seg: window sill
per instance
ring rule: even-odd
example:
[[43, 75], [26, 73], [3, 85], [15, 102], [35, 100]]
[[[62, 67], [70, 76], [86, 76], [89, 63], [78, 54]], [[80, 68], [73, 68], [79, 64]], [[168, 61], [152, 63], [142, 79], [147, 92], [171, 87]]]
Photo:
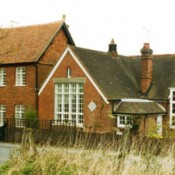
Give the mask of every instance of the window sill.
[[175, 129], [175, 126], [172, 126], [171, 124], [170, 129]]
[[27, 85], [16, 85], [14, 86], [21, 87], [25, 87]]
[[67, 121], [69, 122], [62, 121], [62, 122], [57, 121], [53, 121], [52, 124], [54, 126], [60, 125], [61, 127], [61, 125], [66, 126], [76, 126], [78, 128], [83, 128], [84, 127], [83, 124], [75, 124], [75, 125], [71, 122]]
[[132, 128], [132, 126], [130, 125], [118, 125], [117, 128], [122, 129], [124, 129], [128, 127], [128, 128]]
[[0, 87], [6, 87], [6, 85], [0, 85]]

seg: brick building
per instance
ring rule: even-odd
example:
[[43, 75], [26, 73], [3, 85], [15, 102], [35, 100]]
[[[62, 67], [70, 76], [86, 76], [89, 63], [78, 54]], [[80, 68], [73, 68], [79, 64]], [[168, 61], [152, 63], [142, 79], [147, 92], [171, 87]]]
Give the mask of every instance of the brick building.
[[0, 42], [1, 47], [0, 50], [0, 117], [9, 117], [22, 118], [26, 109], [36, 109], [40, 120], [54, 120], [51, 125], [60, 125], [62, 122], [71, 120], [75, 121], [78, 128], [87, 132], [109, 132], [114, 131], [118, 134], [122, 134], [125, 129], [129, 127], [135, 132], [145, 135], [156, 134], [160, 135], [165, 134], [165, 131], [172, 131], [175, 127], [175, 83], [174, 79], [175, 55], [154, 55], [149, 43], [144, 44], [140, 56], [136, 56], [128, 57], [120, 55], [117, 51], [117, 46], [113, 39], [109, 45], [108, 52], [103, 52], [76, 47], [65, 23], [62, 21], [43, 25], [6, 29], [2, 32]]
[[64, 21], [57, 21], [59, 22], [48, 23], [50, 24], [27, 26], [23, 27], [11, 28], [2, 28], [0, 32], [0, 108], [1, 126], [2, 124], [2, 117], [8, 117], [23, 118], [26, 110], [38, 110], [38, 91], [43, 82], [48, 74], [55, 64], [66, 47], [67, 44], [74, 45], [74, 42], [72, 38]]

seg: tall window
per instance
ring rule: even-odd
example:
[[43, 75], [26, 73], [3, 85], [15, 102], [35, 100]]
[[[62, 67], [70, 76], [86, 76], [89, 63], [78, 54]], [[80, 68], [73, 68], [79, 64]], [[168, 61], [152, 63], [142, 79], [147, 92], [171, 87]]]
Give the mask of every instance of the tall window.
[[0, 86], [5, 86], [6, 84], [6, 69], [4, 68], [0, 68]]
[[117, 117], [117, 126], [120, 127], [124, 128], [128, 126], [131, 127], [132, 127], [133, 121], [133, 120], [132, 116], [125, 115], [121, 115]]
[[16, 70], [16, 85], [19, 86], [24, 86], [26, 83], [26, 71], [25, 67], [17, 67]]
[[15, 108], [15, 113], [16, 127], [24, 127], [24, 119], [23, 121], [25, 112], [25, 106], [23, 105], [16, 105]]
[[67, 78], [71, 78], [71, 68], [69, 66], [67, 69]]
[[171, 128], [175, 128], [175, 89], [171, 89], [170, 92], [170, 126]]
[[83, 83], [60, 83], [55, 85], [55, 120], [63, 121], [67, 120], [67, 121], [71, 120], [76, 122], [77, 126], [83, 127], [83, 98], [84, 94]]
[[4, 122], [4, 119], [6, 115], [6, 106], [4, 105], [0, 105], [0, 126], [3, 126]]

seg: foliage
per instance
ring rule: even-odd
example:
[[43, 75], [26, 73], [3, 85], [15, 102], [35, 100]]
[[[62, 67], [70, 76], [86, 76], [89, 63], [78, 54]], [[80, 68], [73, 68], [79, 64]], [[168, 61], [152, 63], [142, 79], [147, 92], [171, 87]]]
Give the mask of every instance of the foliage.
[[25, 117], [26, 121], [25, 125], [26, 127], [37, 128], [38, 124], [38, 118], [37, 111], [33, 110], [27, 110], [25, 113]]

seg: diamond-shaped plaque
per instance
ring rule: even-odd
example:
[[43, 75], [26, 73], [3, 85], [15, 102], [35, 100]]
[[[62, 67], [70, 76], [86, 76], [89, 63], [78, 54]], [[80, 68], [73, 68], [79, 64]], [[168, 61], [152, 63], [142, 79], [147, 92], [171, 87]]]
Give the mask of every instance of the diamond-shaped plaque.
[[94, 111], [97, 106], [96, 105], [93, 101], [91, 101], [88, 106], [88, 108], [92, 111]]

